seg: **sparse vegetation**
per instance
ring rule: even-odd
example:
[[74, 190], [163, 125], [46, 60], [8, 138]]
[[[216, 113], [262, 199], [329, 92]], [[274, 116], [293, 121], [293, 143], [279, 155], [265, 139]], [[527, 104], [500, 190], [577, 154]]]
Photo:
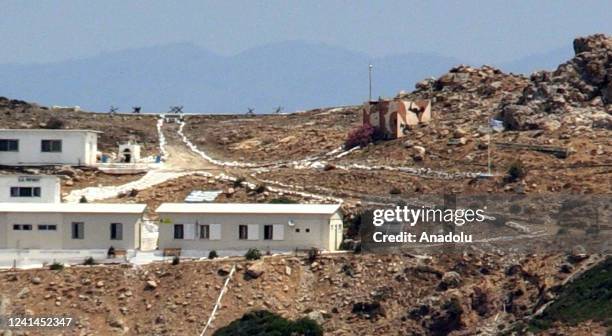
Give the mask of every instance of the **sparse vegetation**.
[[55, 270], [59, 271], [64, 269], [64, 264], [57, 262], [53, 262], [49, 267], [50, 270]]
[[295, 321], [288, 320], [274, 313], [264, 310], [248, 312], [239, 319], [232, 322], [228, 325], [216, 331], [213, 336], [266, 336], [270, 335], [281, 336], [319, 336], [323, 335], [323, 331], [322, 327], [312, 320], [307, 318], [303, 318]]
[[79, 203], [88, 203], [88, 201], [86, 197], [85, 196], [81, 196], [80, 200], [79, 198]]
[[373, 141], [374, 129], [371, 125], [364, 124], [350, 131], [348, 134], [343, 147], [347, 150], [357, 146], [363, 147], [367, 145]]
[[402, 193], [401, 189], [397, 187], [395, 187], [395, 186], [391, 188], [389, 192], [392, 195], [398, 195]]
[[255, 248], [251, 248], [246, 252], [245, 257], [248, 260], [257, 260], [261, 258], [262, 256], [262, 254], [260, 250]]
[[51, 117], [46, 123], [45, 128], [48, 129], [60, 129], [64, 128], [65, 124], [64, 120], [57, 117]]
[[290, 199], [284, 196], [280, 196], [282, 197], [275, 198], [269, 201], [269, 203], [274, 204], [294, 204], [298, 203], [297, 201]]
[[556, 300], [546, 309], [542, 315], [535, 319], [530, 324], [530, 329], [534, 331], [549, 329], [554, 321], [560, 321], [574, 325], [589, 320], [604, 321], [612, 315], [612, 257], [608, 257], [607, 259], [583, 274], [578, 278], [564, 287], [559, 294]]
[[208, 259], [214, 259], [218, 257], [218, 255], [216, 251], [217, 250], [211, 250], [208, 255]]
[[90, 257], [85, 258], [84, 263], [83, 261], [83, 265], [95, 265], [95, 261], [93, 257], [90, 256]]
[[172, 265], [176, 265], [180, 264], [180, 257], [178, 256], [174, 256], [172, 260]]
[[314, 247], [312, 248], [310, 248], [308, 252], [308, 261], [311, 263], [315, 262], [318, 258], [320, 254], [320, 250]]
[[508, 171], [508, 176], [510, 181], [512, 182], [517, 181], [525, 177], [527, 174], [526, 168], [524, 166], [523, 162], [519, 160], [516, 160], [509, 166]]
[[246, 180], [243, 176], [238, 176], [234, 182], [233, 183], [233, 187], [236, 188], [241, 187], [243, 182], [247, 181]]

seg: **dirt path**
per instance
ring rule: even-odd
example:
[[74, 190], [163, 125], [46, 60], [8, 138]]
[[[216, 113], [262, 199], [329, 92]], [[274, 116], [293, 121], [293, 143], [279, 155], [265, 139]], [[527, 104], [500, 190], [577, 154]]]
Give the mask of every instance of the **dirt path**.
[[218, 166], [211, 163], [189, 149], [179, 137], [177, 132], [179, 127], [178, 124], [165, 124], [163, 127], [163, 131], [167, 141], [166, 148], [168, 155], [167, 159], [162, 169], [172, 171], [208, 171], [212, 173], [219, 173], [224, 171], [223, 167]]

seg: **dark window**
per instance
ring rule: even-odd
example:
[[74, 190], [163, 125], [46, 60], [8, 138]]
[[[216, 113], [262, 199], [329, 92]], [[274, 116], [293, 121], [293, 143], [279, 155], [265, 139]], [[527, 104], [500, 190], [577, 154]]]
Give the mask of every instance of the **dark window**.
[[264, 240], [272, 240], [273, 238], [273, 225], [264, 225]]
[[32, 230], [32, 225], [28, 224], [14, 224], [13, 226], [13, 230], [17, 230], [30, 231]]
[[113, 240], [122, 240], [122, 223], [111, 223], [110, 226], [110, 239]]
[[56, 225], [46, 224], [39, 224], [38, 226], [38, 230], [43, 231], [55, 231], [57, 230], [57, 226]]
[[175, 224], [174, 227], [174, 239], [183, 239], [184, 237], [184, 225], [182, 224]]
[[82, 222], [73, 222], [71, 226], [72, 226], [72, 239], [84, 239], [84, 223]]
[[5, 152], [15, 152], [19, 151], [19, 140], [9, 139], [0, 139], [0, 151]]
[[11, 187], [10, 190], [11, 197], [40, 197], [41, 195], [41, 188], [39, 187]]
[[308, 228], [304, 230], [306, 231], [304, 232], [309, 233], [310, 231], [310, 229]]
[[242, 240], [247, 240], [248, 238], [248, 226], [246, 225], [239, 225], [239, 239]]
[[200, 225], [200, 239], [210, 239], [210, 226], [208, 225]]
[[300, 231], [299, 227], [298, 229], [297, 227], [295, 230], [296, 233], [299, 233]]
[[41, 151], [44, 152], [62, 152], [62, 141], [60, 140], [42, 140], [41, 145]]

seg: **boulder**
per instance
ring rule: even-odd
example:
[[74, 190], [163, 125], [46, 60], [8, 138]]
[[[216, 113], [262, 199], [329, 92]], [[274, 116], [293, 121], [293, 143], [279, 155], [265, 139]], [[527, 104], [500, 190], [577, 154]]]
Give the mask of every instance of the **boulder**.
[[246, 274], [250, 277], [254, 279], [258, 278], [264, 273], [265, 269], [265, 265], [263, 261], [258, 261], [254, 263], [253, 263], [247, 267], [246, 272]]
[[155, 281], [151, 280], [149, 280], [146, 282], [145, 289], [148, 290], [154, 290], [156, 289], [158, 285]]
[[449, 288], [456, 288], [460, 286], [462, 282], [462, 278], [459, 273], [458, 273], [454, 271], [448, 271], [450, 272], [445, 272], [442, 277], [439, 287], [440, 287], [445, 290]]

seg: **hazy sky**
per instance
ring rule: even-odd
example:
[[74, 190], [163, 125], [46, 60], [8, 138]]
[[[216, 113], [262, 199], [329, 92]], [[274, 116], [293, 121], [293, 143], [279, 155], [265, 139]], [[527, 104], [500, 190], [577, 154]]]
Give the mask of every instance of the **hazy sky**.
[[309, 1], [266, 0], [258, 1], [215, 1], [193, 0], [169, 1], [131, 1], [125, 0], [79, 1], [52, 0], [48, 1], [2, 0], [0, 4], [0, 63], [16, 63], [45, 62], [85, 57], [107, 51], [180, 42], [190, 42], [222, 54], [234, 54], [249, 48], [275, 42], [290, 40], [317, 41], [378, 56], [408, 52], [432, 52], [465, 60], [476, 64], [501, 62], [569, 45], [575, 36], [601, 32], [610, 34], [612, 30], [612, 1], [428, 1]]

